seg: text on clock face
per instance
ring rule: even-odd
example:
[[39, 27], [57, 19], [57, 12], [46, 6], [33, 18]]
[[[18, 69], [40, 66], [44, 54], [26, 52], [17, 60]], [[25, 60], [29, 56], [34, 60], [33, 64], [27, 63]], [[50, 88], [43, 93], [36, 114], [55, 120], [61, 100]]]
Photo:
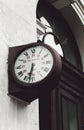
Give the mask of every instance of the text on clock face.
[[51, 53], [48, 49], [43, 46], [39, 45], [39, 46], [29, 48], [22, 52], [17, 58], [15, 62], [14, 68], [16, 77], [21, 81], [27, 83], [34, 83], [39, 81], [43, 79], [48, 75], [52, 68], [53, 64], [53, 57]]

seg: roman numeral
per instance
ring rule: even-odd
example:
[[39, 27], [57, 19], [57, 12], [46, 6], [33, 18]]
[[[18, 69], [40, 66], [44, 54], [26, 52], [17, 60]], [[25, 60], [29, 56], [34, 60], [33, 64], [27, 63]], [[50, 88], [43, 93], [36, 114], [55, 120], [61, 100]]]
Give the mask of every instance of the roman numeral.
[[32, 82], [35, 81], [35, 77], [31, 77]]
[[42, 51], [42, 49], [41, 49], [38, 55], [40, 55]]
[[30, 77], [26, 76], [25, 76], [23, 80], [26, 81], [30, 81], [28, 82], [33, 81], [31, 82], [35, 81], [35, 77], [28, 78]]
[[44, 54], [44, 58], [45, 58], [50, 54], [46, 54], [45, 56]]
[[39, 72], [41, 71], [36, 72], [42, 77], [44, 76]]
[[44, 76], [42, 74], [38, 74], [42, 77]]
[[29, 79], [28, 75], [27, 77], [26, 75], [24, 78], [25, 81], [28, 81]]
[[21, 69], [22, 66], [20, 65], [15, 68], [17, 69]]
[[26, 52], [23, 53], [25, 54], [23, 55], [28, 56], [28, 53]]
[[48, 72], [49, 70], [48, 66], [47, 68], [46, 66], [44, 69], [45, 72]]
[[19, 74], [18, 75], [21, 77], [23, 76], [23, 72], [21, 71], [17, 73]]
[[18, 59], [18, 61], [25, 61], [22, 59]]
[[50, 64], [52, 62], [49, 60], [45, 62], [47, 63], [45, 64]]
[[35, 53], [35, 48], [31, 49], [31, 52], [34, 53]]

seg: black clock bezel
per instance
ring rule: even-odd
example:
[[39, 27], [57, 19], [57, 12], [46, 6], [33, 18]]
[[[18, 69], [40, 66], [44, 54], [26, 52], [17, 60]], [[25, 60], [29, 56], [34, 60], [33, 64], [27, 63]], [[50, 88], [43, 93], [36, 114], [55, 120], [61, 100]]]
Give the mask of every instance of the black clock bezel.
[[[38, 43], [34, 42], [36, 43], [31, 43], [26, 45], [15, 47], [16, 52], [12, 58], [14, 58], [12, 60], [9, 69], [10, 67], [10, 72], [13, 77], [13, 78], [16, 82], [22, 86], [26, 86], [24, 87], [29, 86], [35, 86], [36, 85], [37, 86], [45, 82], [51, 77], [52, 77], [53, 74], [56, 68], [56, 65], [58, 61], [57, 61], [59, 58], [57, 60], [56, 55], [57, 55], [54, 49], [48, 45], [41, 42]], [[53, 65], [51, 69], [51, 70], [46, 77], [39, 81], [34, 83], [26, 83], [21, 81], [16, 77], [14, 69], [15, 62], [17, 58], [21, 53], [27, 49], [32, 47], [36, 47], [37, 46], [42, 46], [47, 48], [51, 53], [53, 57]], [[57, 71], [59, 71], [58, 68]]]

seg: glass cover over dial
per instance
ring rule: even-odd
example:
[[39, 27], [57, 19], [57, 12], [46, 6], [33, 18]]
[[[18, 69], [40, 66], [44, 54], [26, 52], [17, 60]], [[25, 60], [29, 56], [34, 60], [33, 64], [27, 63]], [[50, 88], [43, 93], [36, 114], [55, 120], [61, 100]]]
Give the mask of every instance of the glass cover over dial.
[[15, 76], [16, 76], [18, 80], [24, 83], [29, 83], [27, 84], [31, 83], [30, 84], [38, 82], [44, 79], [50, 72], [53, 66], [53, 56], [50, 50], [43, 46], [39, 45], [38, 46], [32, 47], [29, 48], [25, 50], [21, 53], [20, 53], [15, 62], [14, 67]]

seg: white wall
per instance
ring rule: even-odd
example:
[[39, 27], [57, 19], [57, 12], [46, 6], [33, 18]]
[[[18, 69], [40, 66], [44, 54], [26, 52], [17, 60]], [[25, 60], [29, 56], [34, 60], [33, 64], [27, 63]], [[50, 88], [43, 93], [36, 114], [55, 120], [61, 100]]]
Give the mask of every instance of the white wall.
[[39, 130], [38, 107], [38, 100], [36, 100], [27, 106], [25, 103], [17, 101], [16, 99], [13, 99], [7, 95], [8, 91], [8, 81], [7, 62], [9, 47], [12, 46], [16, 46], [25, 44], [30, 43], [34, 41], [36, 41], [36, 7], [38, 0], [1, 0], [0, 3], [0, 130]]

